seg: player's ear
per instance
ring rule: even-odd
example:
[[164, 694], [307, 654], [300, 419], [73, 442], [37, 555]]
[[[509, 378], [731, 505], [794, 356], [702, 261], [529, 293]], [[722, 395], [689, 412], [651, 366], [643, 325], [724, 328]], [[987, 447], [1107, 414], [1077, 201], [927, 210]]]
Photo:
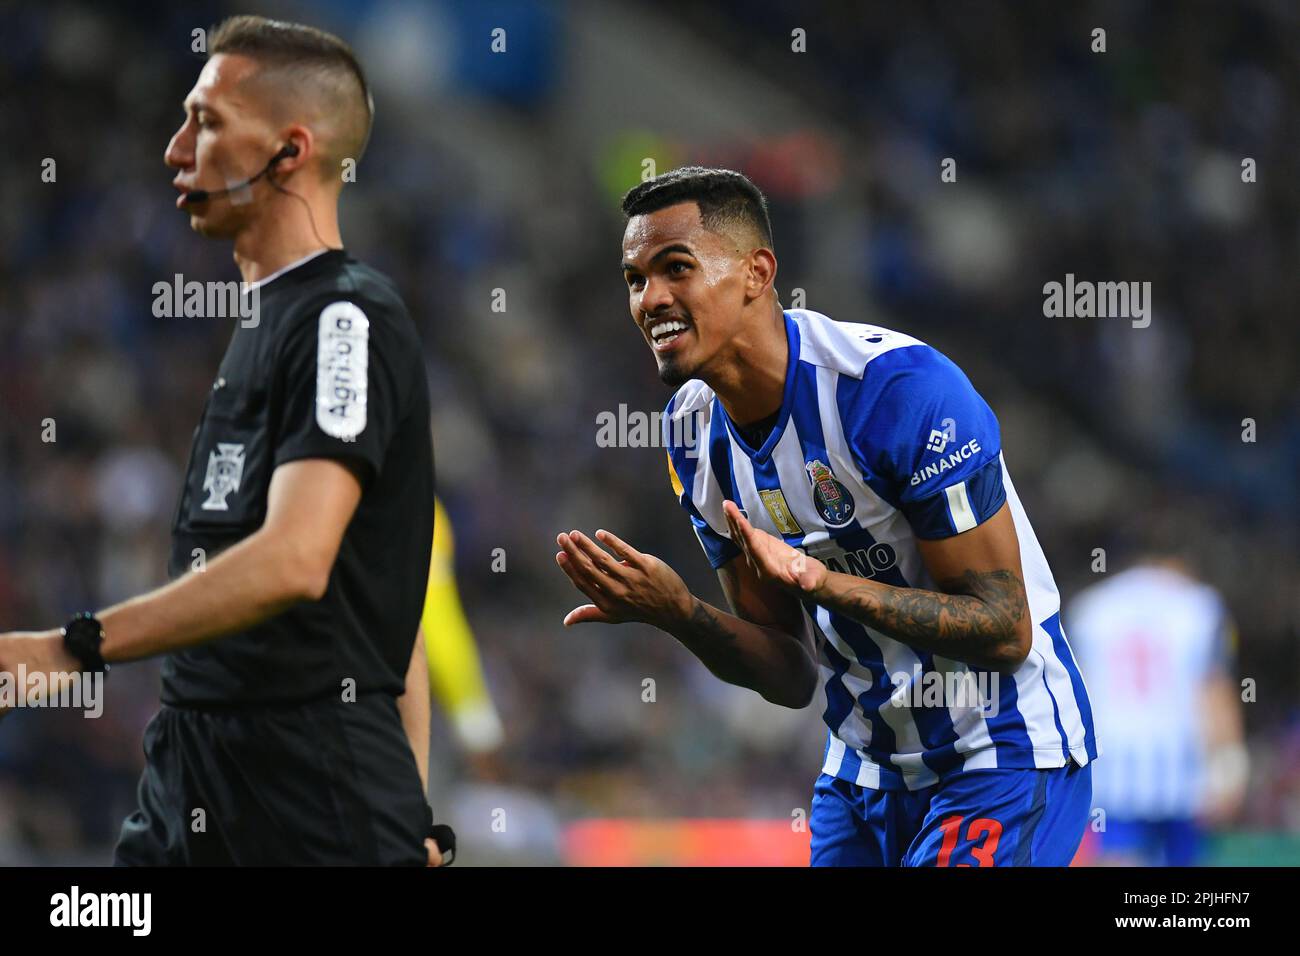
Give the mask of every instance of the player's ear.
[[746, 293], [748, 298], [753, 299], [761, 298], [773, 285], [777, 270], [777, 263], [774, 255], [771, 250], [764, 248], [758, 248], [750, 252], [748, 259], [748, 269]]

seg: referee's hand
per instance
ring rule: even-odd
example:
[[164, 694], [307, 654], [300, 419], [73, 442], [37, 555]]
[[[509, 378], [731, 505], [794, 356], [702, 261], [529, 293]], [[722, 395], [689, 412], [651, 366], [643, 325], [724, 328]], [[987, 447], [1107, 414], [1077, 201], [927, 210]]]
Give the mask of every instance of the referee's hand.
[[[26, 697], [33, 701], [47, 696], [57, 699], [65, 685], [79, 677], [82, 667], [80, 662], [66, 650], [61, 632], [56, 629], [38, 632], [13, 632], [0, 634], [0, 673], [8, 674], [10, 680], [17, 680], [17, 674], [24, 673], [28, 676], [39, 673], [45, 677], [45, 692], [38, 695], [29, 690]], [[1, 717], [14, 708], [0, 708]]]
[[432, 838], [426, 838], [424, 842], [428, 854], [427, 867], [441, 867], [443, 858], [436, 843]]

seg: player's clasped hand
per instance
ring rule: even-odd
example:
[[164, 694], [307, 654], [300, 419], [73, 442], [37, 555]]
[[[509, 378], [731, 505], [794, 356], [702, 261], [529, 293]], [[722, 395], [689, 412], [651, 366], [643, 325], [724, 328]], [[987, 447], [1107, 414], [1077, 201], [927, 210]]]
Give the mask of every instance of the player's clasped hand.
[[[608, 531], [598, 530], [595, 536], [599, 543], [576, 530], [557, 536], [557, 543], [562, 550], [556, 554], [556, 561], [575, 586], [593, 602], [573, 609], [564, 619], [565, 627], [580, 623], [597, 622], [604, 623], [643, 622], [667, 629], [673, 622], [687, 619], [692, 612], [693, 598], [679, 575], [657, 557], [639, 552]], [[613, 554], [606, 551], [600, 544], [607, 546]]]
[[825, 583], [828, 571], [825, 565], [765, 531], [753, 527], [735, 503], [729, 500], [724, 502], [723, 508], [732, 541], [739, 546], [748, 564], [760, 580], [769, 580], [781, 586], [804, 595], [815, 595]]

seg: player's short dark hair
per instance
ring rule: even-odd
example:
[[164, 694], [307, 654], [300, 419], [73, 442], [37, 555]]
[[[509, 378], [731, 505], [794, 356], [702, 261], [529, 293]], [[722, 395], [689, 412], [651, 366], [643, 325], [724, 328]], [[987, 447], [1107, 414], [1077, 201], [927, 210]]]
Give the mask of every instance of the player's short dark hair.
[[738, 225], [750, 228], [756, 233], [763, 245], [770, 248], [773, 244], [767, 199], [759, 188], [743, 173], [727, 169], [689, 166], [676, 169], [642, 182], [627, 193], [622, 200], [622, 210], [627, 218], [650, 213], [684, 202], [694, 202], [698, 205], [702, 225], [713, 232]]
[[350, 147], [347, 154], [359, 159], [369, 137], [373, 114], [373, 101], [363, 68], [349, 45], [337, 36], [310, 26], [251, 15], [230, 16], [209, 31], [208, 55], [225, 54], [245, 55], [267, 70], [278, 70], [328, 88], [339, 109], [350, 111], [352, 118], [347, 137]]

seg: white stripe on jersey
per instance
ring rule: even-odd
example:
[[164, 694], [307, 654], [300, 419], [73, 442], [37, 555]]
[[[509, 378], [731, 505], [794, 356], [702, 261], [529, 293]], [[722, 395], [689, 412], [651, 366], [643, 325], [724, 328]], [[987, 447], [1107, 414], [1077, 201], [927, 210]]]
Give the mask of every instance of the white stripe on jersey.
[[977, 526], [978, 522], [969, 500], [966, 483], [962, 481], [944, 490], [948, 501], [949, 514], [957, 533], [970, 530]]
[[837, 776], [842, 765], [846, 749], [844, 742], [831, 733], [826, 757], [823, 766], [823, 772], [833, 776]]
[[[832, 645], [838, 654], [849, 662], [848, 669], [837, 678], [855, 702], [854, 707], [858, 709], [857, 700], [860, 695], [870, 690], [874, 685], [873, 675], [859, 661], [852, 649], [843, 640], [836, 630], [821, 621], [825, 610], [818, 608], [818, 625], [824, 639]], [[842, 726], [838, 737], [855, 750], [861, 750], [870, 746], [873, 734], [871, 722], [859, 719], [850, 724], [846, 721]], [[827, 680], [834, 679], [833, 671], [827, 666]]]
[[692, 499], [704, 520], [714, 529], [729, 527], [721, 505], [730, 495], [730, 491], [721, 487], [714, 473], [711, 461], [712, 449], [709, 440], [711, 417], [707, 407], [699, 416], [695, 434], [697, 443], [695, 447], [698, 454], [691, 493]]
[[[790, 421], [773, 450], [772, 461], [783, 489], [801, 488], [809, 484], [804, 469], [799, 437], [793, 421]], [[811, 497], [806, 494], [784, 495], [788, 509], [805, 533], [803, 541], [806, 546], [827, 540], [829, 534], [821, 525], [821, 519], [817, 514]]]
[[752, 461], [738, 446], [735, 439], [728, 429], [727, 438], [730, 450], [732, 473], [734, 477], [738, 499], [737, 504], [744, 509], [752, 525], [780, 538], [781, 532], [776, 527], [765, 507], [746, 504], [760, 501], [755, 484]]

